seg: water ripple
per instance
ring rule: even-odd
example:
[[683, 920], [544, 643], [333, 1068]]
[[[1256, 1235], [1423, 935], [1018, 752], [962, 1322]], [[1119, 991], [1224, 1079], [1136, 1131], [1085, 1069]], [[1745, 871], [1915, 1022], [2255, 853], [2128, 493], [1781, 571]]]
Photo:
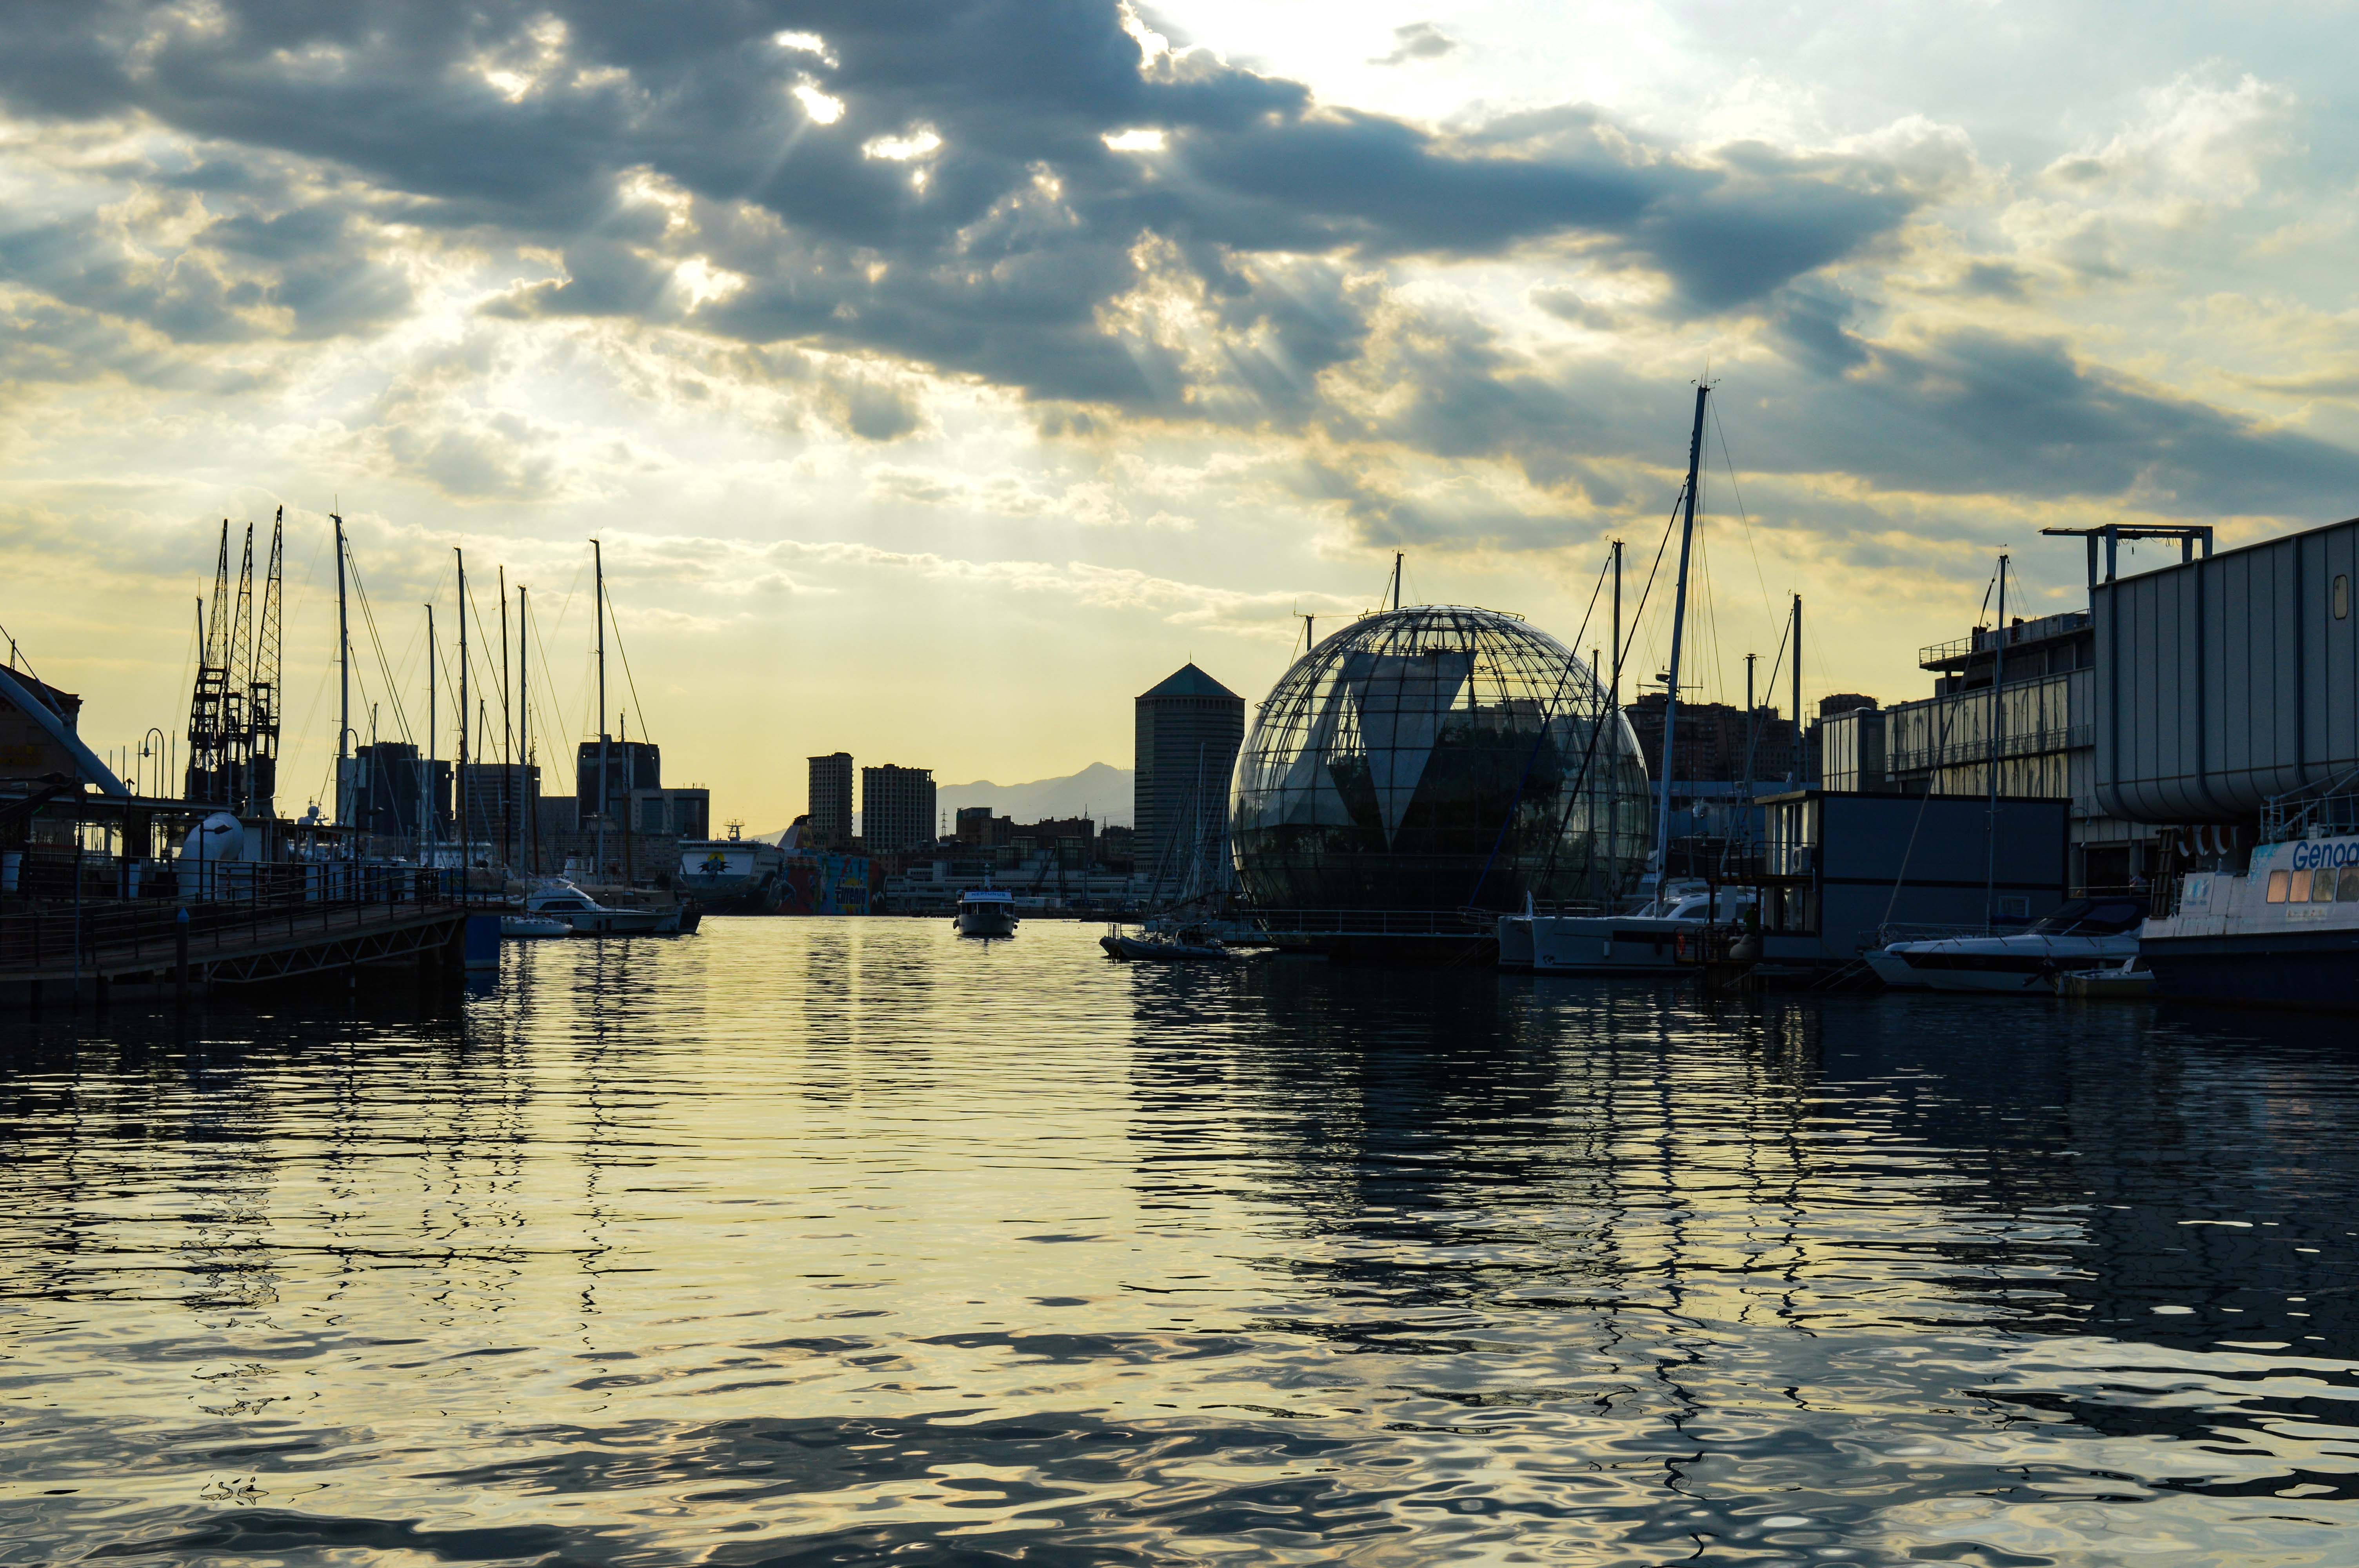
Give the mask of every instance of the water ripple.
[[358, 1022], [320, 1006], [28, 1018], [0, 1026], [0, 1565], [80, 1560], [605, 1563], [2342, 1563], [2359, 1512], [2359, 1062], [2335, 1030], [2227, 1016], [1884, 997], [1711, 1007], [1655, 988], [1268, 962], [1205, 970], [1105, 964], [1088, 928], [1034, 923], [1011, 943], [961, 943], [939, 921], [713, 921], [693, 940], [523, 945], [499, 984], [459, 1009]]

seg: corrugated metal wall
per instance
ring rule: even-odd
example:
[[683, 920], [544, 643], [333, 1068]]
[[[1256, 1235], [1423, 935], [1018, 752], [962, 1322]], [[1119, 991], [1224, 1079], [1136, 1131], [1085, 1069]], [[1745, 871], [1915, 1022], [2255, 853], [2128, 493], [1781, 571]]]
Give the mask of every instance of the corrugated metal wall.
[[2332, 782], [2359, 767], [2359, 644], [2352, 611], [2359, 557], [2359, 519], [2095, 587], [2091, 592], [2098, 651], [2096, 708], [2097, 799], [2107, 815], [2151, 823], [2233, 822], [2250, 817], [2269, 796]]

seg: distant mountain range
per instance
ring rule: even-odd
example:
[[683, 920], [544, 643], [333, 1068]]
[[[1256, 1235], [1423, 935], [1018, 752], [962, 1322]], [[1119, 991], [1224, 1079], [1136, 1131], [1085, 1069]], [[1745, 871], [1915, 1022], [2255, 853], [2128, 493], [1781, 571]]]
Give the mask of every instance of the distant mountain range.
[[985, 781], [938, 787], [938, 808], [947, 816], [967, 806], [989, 806], [995, 814], [1024, 822], [1091, 815], [1100, 826], [1132, 826], [1135, 771], [1098, 762], [1072, 775], [1004, 785]]
[[[1022, 823], [1091, 815], [1100, 827], [1132, 826], [1135, 771], [1102, 763], [1093, 763], [1075, 774], [1005, 785], [986, 781], [937, 786], [938, 809], [948, 820], [962, 806], [989, 806], [995, 815], [1009, 816]], [[775, 843], [782, 838], [784, 828], [750, 836]]]

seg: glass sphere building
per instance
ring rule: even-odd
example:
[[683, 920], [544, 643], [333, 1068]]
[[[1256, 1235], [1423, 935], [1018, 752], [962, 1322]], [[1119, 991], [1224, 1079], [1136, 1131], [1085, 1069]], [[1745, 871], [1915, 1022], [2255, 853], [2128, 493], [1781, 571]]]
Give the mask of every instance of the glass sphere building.
[[1265, 908], [1379, 910], [1516, 909], [1528, 894], [1542, 903], [1603, 902], [1629, 891], [1645, 867], [1649, 817], [1646, 770], [1634, 733], [1584, 664], [1554, 639], [1509, 614], [1460, 606], [1420, 606], [1367, 615], [1321, 641], [1288, 670], [1260, 707], [1237, 763], [1232, 827], [1236, 869], [1246, 894]]

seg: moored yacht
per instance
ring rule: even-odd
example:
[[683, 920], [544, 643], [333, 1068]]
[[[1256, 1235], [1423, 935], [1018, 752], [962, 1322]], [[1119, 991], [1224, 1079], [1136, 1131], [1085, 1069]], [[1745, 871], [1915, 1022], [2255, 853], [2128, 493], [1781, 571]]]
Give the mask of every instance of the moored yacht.
[[[1509, 922], [1527, 926], [1531, 968], [1535, 973], [1609, 975], [1672, 973], [1693, 966], [1702, 956], [1702, 940], [1714, 925], [1740, 922], [1756, 905], [1753, 891], [1732, 887], [1681, 895], [1676, 892], [1628, 914], [1589, 915], [1532, 915], [1506, 917], [1501, 923], [1502, 962], [1510, 950]], [[1512, 939], [1520, 949], [1523, 936], [1518, 931]]]
[[962, 894], [958, 903], [955, 924], [962, 935], [1005, 937], [1014, 935], [1018, 919], [1013, 894], [1007, 890], [985, 887], [968, 891]]
[[2007, 994], [2054, 994], [2059, 974], [2119, 965], [2140, 953], [2139, 924], [2147, 913], [2144, 898], [2125, 895], [2072, 899], [2028, 928], [2014, 933], [1975, 932], [1921, 940], [1891, 942], [1863, 956], [1867, 967], [1890, 988]]
[[614, 908], [600, 904], [570, 881], [556, 880], [544, 884], [526, 899], [527, 915], [561, 920], [577, 935], [609, 935], [671, 934], [679, 930], [679, 913], [652, 910]]

